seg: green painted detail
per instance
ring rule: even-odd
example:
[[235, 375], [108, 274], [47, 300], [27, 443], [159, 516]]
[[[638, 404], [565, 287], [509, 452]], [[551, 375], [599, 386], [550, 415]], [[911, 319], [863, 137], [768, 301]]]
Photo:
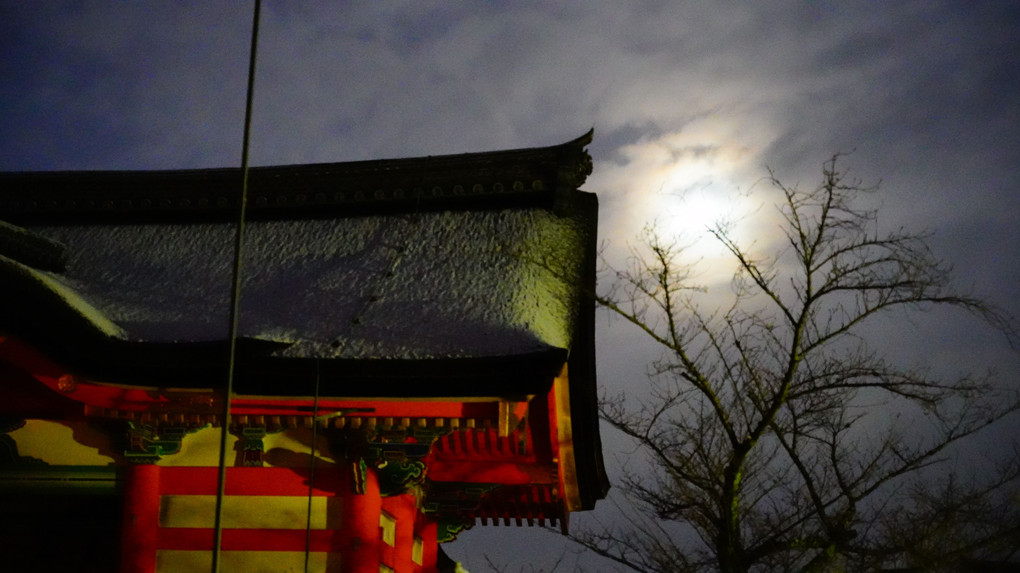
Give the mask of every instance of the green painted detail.
[[437, 542], [444, 543], [454, 541], [459, 533], [464, 530], [470, 529], [474, 524], [474, 518], [465, 518], [457, 516], [458, 517], [440, 518], [437, 524]]
[[387, 496], [402, 494], [414, 485], [421, 485], [425, 478], [426, 467], [424, 462], [417, 460], [400, 462], [386, 463], [377, 469], [381, 495]]
[[352, 463], [351, 466], [353, 473], [353, 489], [355, 494], [361, 495], [365, 494], [366, 490], [367, 473], [369, 470], [367, 465], [364, 459], [359, 458], [357, 461]]
[[127, 460], [134, 463], [154, 463], [166, 455], [174, 454], [179, 452], [185, 435], [189, 432], [188, 428], [182, 427], [173, 427], [157, 428], [147, 425], [127, 422], [128, 445], [123, 454]]
[[430, 453], [432, 444], [441, 436], [451, 431], [447, 429], [425, 428], [412, 427], [414, 428], [394, 428], [381, 430], [368, 437], [364, 447], [365, 459], [376, 464], [381, 468], [384, 464], [409, 462], [422, 459]]
[[263, 467], [265, 448], [263, 440], [266, 435], [266, 428], [261, 426], [256, 426], [252, 427], [243, 427], [241, 433], [241, 443], [239, 446], [241, 450], [241, 462], [244, 467]]

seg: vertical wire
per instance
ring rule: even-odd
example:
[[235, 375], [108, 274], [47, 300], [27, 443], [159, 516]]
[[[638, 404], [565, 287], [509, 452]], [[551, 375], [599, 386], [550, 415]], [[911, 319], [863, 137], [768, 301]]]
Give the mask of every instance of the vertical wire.
[[212, 557], [212, 573], [219, 573], [221, 564], [222, 518], [223, 502], [225, 487], [227, 446], [231, 422], [230, 409], [235, 371], [241, 288], [241, 270], [247, 199], [249, 167], [249, 147], [253, 101], [256, 57], [261, 4], [261, 0], [255, 0], [252, 29], [247, 85], [241, 165], [242, 181], [234, 245], [234, 254], [230, 312], [229, 319], [229, 355], [226, 385], [223, 406], [219, 452], [218, 483], [215, 507], [214, 538]]
[[305, 573], [309, 573], [309, 567], [311, 536], [310, 530], [311, 521], [315, 463], [317, 443], [318, 407], [320, 388], [320, 368], [319, 359], [315, 359], [315, 391], [313, 404], [312, 421], [311, 452], [309, 464], [309, 482], [307, 506], [305, 540], [305, 562], [304, 569]]

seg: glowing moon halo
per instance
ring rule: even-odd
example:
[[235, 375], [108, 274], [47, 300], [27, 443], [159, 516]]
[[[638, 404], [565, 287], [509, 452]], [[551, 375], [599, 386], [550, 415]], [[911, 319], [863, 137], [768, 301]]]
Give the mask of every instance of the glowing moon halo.
[[[650, 198], [649, 211], [656, 215], [652, 222], [662, 236], [677, 237], [691, 261], [699, 259], [712, 268], [710, 272], [714, 275], [721, 260], [727, 258], [728, 252], [708, 231], [718, 225], [738, 219], [747, 212], [746, 198], [738, 193], [738, 187], [725, 167], [717, 162], [686, 160], [664, 169], [662, 183], [659, 192]], [[739, 225], [731, 228], [731, 237], [741, 240]], [[731, 271], [726, 264], [727, 276]]]

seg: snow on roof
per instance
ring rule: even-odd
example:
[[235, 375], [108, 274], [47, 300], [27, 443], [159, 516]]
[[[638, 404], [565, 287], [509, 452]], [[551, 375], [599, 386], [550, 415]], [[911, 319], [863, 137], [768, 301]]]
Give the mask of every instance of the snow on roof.
[[[541, 208], [385, 214], [321, 220], [250, 221], [245, 238], [239, 336], [292, 342], [279, 356], [407, 359], [509, 355], [553, 347], [568, 348], [584, 282], [583, 270], [595, 230], [594, 216], [577, 213], [558, 215]], [[227, 332], [234, 226], [225, 223], [117, 224], [35, 227], [32, 231], [68, 246], [67, 272], [52, 277], [126, 332], [129, 339], [154, 342], [187, 342], [225, 339]]]
[[[4, 284], [5, 295], [8, 289], [29, 288], [47, 292], [50, 296], [50, 300], [58, 300], [60, 305], [70, 314], [86, 322], [103, 335], [113, 338], [125, 338], [126, 334], [119, 326], [110, 320], [100, 311], [87, 302], [75, 289], [71, 288], [55, 274], [45, 271], [40, 271], [0, 254], [0, 278], [9, 283], [21, 283], [20, 285]], [[23, 300], [16, 304], [24, 304]]]

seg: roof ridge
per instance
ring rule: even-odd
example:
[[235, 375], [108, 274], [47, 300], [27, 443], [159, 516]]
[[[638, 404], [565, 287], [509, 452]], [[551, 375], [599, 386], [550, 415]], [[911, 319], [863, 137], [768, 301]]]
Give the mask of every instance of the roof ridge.
[[[252, 219], [322, 218], [361, 214], [367, 211], [392, 211], [479, 208], [531, 205], [561, 210], [569, 201], [569, 195], [584, 183], [593, 166], [585, 147], [592, 139], [592, 129], [582, 136], [555, 146], [408, 158], [331, 163], [252, 167], [249, 177], [249, 206]], [[232, 218], [240, 193], [232, 193], [232, 182], [240, 173], [239, 167], [189, 170], [17, 172], [0, 173], [0, 218], [15, 223], [79, 223], [91, 220], [124, 222]]]

